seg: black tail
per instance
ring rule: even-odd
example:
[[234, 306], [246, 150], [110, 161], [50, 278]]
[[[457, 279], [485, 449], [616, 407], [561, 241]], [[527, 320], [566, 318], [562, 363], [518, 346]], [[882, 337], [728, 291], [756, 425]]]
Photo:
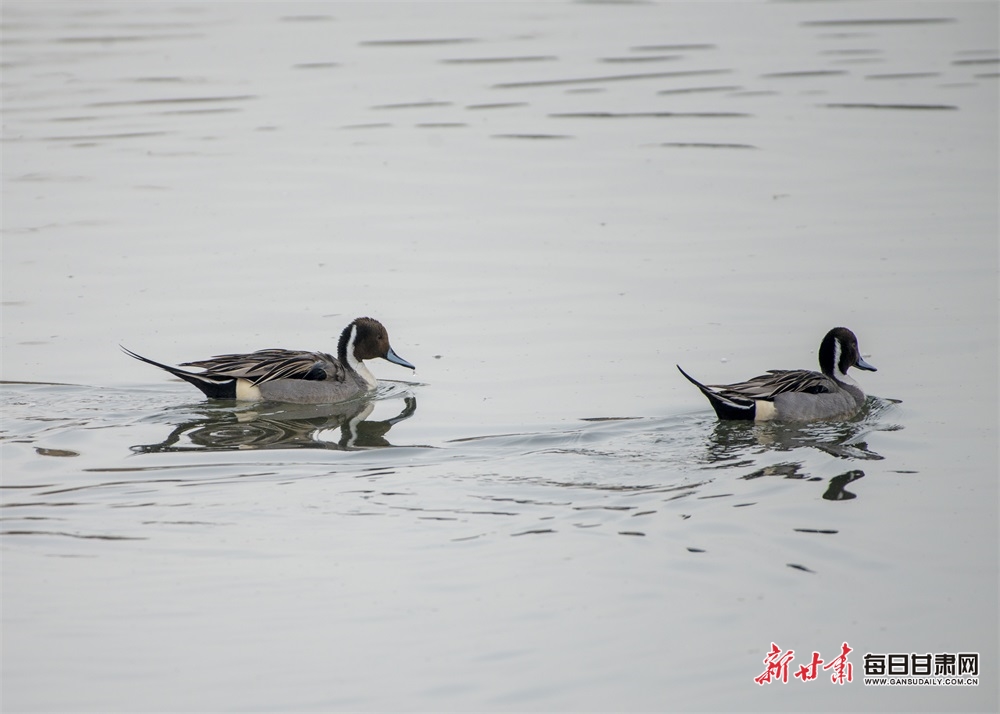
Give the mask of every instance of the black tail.
[[190, 372], [160, 363], [140, 355], [120, 345], [123, 352], [136, 359], [146, 363], [160, 368], [193, 385], [203, 392], [207, 398], [228, 399], [236, 399], [236, 379], [232, 377], [215, 376]]
[[744, 398], [732, 398], [723, 396], [697, 381], [677, 365], [678, 370], [708, 398], [719, 419], [730, 420], [755, 420], [756, 404], [752, 399]]

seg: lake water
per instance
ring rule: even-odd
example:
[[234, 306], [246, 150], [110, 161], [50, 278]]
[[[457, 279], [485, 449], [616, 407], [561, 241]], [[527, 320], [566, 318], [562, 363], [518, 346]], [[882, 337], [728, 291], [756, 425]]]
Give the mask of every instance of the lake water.
[[[5, 711], [998, 710], [998, 4], [990, 2], [634, 3], [3, 3], [2, 705]], [[386, 323], [395, 350], [418, 370], [373, 364], [383, 382], [373, 400], [334, 407], [208, 403], [194, 389], [120, 353], [118, 344], [167, 363], [269, 347], [331, 350], [349, 320], [368, 313]], [[721, 424], [674, 364], [711, 383], [737, 381], [770, 368], [815, 368], [819, 339], [841, 323], [853, 329], [876, 372], [858, 376], [872, 399], [855, 418], [804, 426]], [[978, 686], [873, 686], [864, 684], [865, 654], [979, 654]], [[852, 682], [794, 677], [815, 650], [827, 664], [849, 643]], [[794, 653], [786, 683], [756, 684], [772, 644]]]

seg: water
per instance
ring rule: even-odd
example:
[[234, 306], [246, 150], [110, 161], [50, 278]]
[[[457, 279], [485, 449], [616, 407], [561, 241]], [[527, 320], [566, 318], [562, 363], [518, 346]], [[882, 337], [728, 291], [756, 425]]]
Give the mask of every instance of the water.
[[[67, 4], [4, 3], [3, 284], [3, 708], [13, 711], [260, 710], [997, 710], [997, 11], [993, 3], [623, 4]], [[331, 350], [343, 325], [363, 313], [380, 318], [415, 374], [384, 362], [372, 366], [383, 382], [374, 399], [335, 407], [207, 403], [195, 390], [119, 353], [118, 343], [167, 363], [271, 346]], [[853, 328], [876, 372], [858, 377], [872, 397], [859, 416], [804, 426], [721, 424], [674, 364], [709, 382], [736, 381], [768, 368], [814, 367], [819, 338], [838, 323]], [[980, 652], [979, 687], [867, 687], [861, 682], [864, 653]], [[796, 652], [792, 671], [815, 650], [828, 660], [848, 641], [855, 680], [754, 684], [772, 642]]]

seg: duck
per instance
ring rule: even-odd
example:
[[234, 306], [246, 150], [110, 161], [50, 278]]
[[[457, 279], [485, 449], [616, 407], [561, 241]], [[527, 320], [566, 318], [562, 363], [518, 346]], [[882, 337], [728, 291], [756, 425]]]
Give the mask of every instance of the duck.
[[204, 371], [194, 372], [163, 364], [138, 354], [122, 346], [124, 352], [135, 359], [160, 368], [200, 389], [207, 398], [246, 401], [270, 401], [309, 404], [324, 404], [345, 401], [364, 395], [374, 390], [378, 383], [365, 364], [365, 360], [380, 358], [410, 369], [416, 368], [392, 349], [386, 329], [377, 319], [360, 316], [345, 327], [339, 338], [336, 358], [328, 353], [279, 349], [265, 349], [250, 353], [217, 355], [208, 359], [181, 363], [181, 367], [196, 367]]
[[847, 372], [852, 367], [873, 372], [878, 370], [862, 358], [856, 335], [847, 327], [835, 327], [826, 334], [820, 345], [818, 356], [821, 372], [806, 370], [770, 370], [766, 373], [743, 382], [725, 385], [704, 385], [693, 378], [678, 365], [679, 371], [707, 397], [719, 419], [763, 421], [776, 420], [801, 422], [851, 416], [861, 409], [867, 398], [859, 385]]

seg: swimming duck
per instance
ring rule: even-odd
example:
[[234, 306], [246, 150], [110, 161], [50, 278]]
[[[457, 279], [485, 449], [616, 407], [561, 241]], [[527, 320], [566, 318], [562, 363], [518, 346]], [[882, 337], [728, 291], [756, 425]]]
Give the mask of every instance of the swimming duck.
[[139, 360], [158, 367], [196, 386], [209, 398], [318, 404], [340, 402], [363, 394], [377, 387], [377, 380], [364, 364], [364, 360], [379, 358], [412, 369], [413, 365], [396, 354], [391, 347], [386, 329], [377, 319], [360, 317], [350, 323], [340, 334], [336, 358], [326, 353], [275, 349], [267, 349], [245, 354], [220, 355], [205, 360], [188, 362], [181, 365], [201, 368], [203, 372], [191, 372], [159, 363], [122, 347], [127, 354]]
[[678, 365], [680, 372], [707, 397], [720, 419], [805, 421], [852, 415], [862, 407], [866, 397], [859, 384], [846, 373], [850, 367], [871, 371], [878, 371], [861, 357], [856, 335], [848, 328], [838, 327], [829, 331], [821, 342], [818, 355], [822, 373], [806, 370], [773, 370], [744, 382], [725, 385], [703, 385], [689, 375]]

